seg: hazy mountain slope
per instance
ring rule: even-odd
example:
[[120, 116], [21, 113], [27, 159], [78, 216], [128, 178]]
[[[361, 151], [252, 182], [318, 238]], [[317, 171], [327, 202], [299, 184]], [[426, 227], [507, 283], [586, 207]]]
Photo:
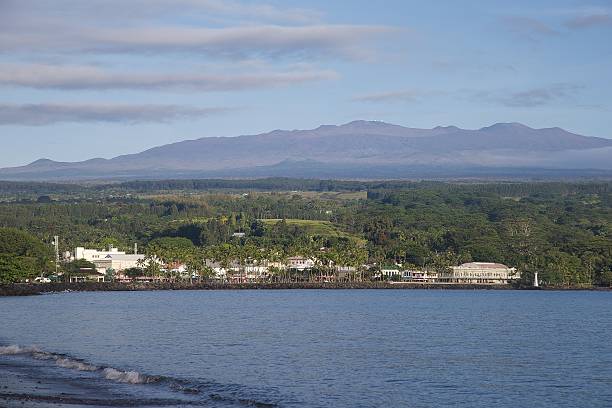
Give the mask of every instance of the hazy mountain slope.
[[200, 172], [228, 176], [254, 169], [278, 169], [278, 164], [283, 162], [283, 167], [302, 168], [301, 162], [326, 164], [326, 171], [347, 177], [346, 173], [361, 166], [381, 168], [387, 166], [427, 166], [455, 168], [479, 167], [533, 167], [565, 169], [570, 168], [591, 168], [612, 169], [612, 158], [606, 160], [612, 150], [612, 140], [578, 135], [557, 128], [535, 129], [516, 123], [502, 123], [476, 130], [466, 130], [451, 126], [431, 129], [415, 129], [379, 122], [356, 121], [341, 126], [325, 125], [311, 130], [275, 131], [258, 135], [231, 137], [216, 137], [185, 141], [157, 147], [135, 154], [119, 156], [109, 160], [95, 159], [73, 163], [65, 163], [42, 159], [25, 166], [0, 170], [0, 178], [11, 179], [130, 177], [136, 178], [153, 174], [170, 177]]

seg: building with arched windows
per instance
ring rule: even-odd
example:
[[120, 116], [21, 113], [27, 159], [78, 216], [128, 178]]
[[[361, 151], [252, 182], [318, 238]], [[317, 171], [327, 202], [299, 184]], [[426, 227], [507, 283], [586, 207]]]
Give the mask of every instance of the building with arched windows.
[[514, 280], [520, 279], [520, 273], [515, 268], [511, 268], [505, 265], [499, 263], [481, 262], [472, 262], [452, 267], [446, 272], [438, 273], [438, 282], [453, 283], [478, 284], [507, 284]]

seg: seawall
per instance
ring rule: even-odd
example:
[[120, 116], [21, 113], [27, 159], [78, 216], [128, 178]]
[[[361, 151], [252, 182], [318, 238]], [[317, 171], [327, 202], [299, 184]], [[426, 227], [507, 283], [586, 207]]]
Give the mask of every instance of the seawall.
[[509, 290], [518, 288], [510, 285], [443, 284], [413, 283], [367, 282], [312, 283], [306, 282], [280, 283], [202, 283], [177, 282], [145, 283], [140, 282], [130, 283], [102, 283], [89, 282], [85, 283], [59, 283], [37, 284], [16, 284], [0, 285], [0, 296], [23, 296], [72, 291], [142, 291], [165, 290], [249, 290], [292, 289], [393, 289], [440, 289], [455, 290], [459, 289], [468, 290], [480, 289], [485, 290]]
[[140, 282], [128, 283], [114, 283], [108, 282], [102, 283], [89, 282], [85, 283], [59, 283], [37, 284], [14, 284], [0, 285], [0, 296], [23, 296], [36, 295], [48, 293], [102, 291], [144, 291], [167, 290], [248, 290], [317, 289], [333, 290], [350, 289], [383, 289], [398, 290], [402, 289], [425, 290], [536, 290], [573, 290], [612, 291], [610, 287], [568, 286], [543, 287], [535, 288], [528, 286], [481, 284], [451, 284], [417, 283], [367, 282], [338, 282], [321, 283], [303, 282], [281, 283], [205, 283], [171, 282], [147, 283]]

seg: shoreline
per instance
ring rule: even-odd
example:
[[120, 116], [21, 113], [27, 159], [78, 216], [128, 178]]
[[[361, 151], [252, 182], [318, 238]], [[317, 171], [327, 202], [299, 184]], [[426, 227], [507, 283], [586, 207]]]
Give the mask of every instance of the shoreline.
[[[133, 407], [164, 406], [179, 407], [193, 405], [197, 401], [179, 393], [173, 393], [163, 388], [155, 387], [161, 380], [148, 382], [148, 376], [132, 371], [122, 371], [109, 367], [100, 367], [60, 354], [55, 354], [39, 350], [31, 351], [25, 350], [0, 354], [0, 406], [9, 408], [16, 407], [55, 407], [59, 408], [82, 407]], [[18, 345], [6, 347], [19, 349]], [[153, 387], [142, 388], [150, 383]]]
[[403, 289], [422, 290], [547, 290], [612, 291], [612, 288], [602, 287], [542, 287], [536, 288], [528, 286], [488, 284], [451, 284], [427, 283], [360, 282], [313, 283], [305, 282], [281, 283], [208, 283], [167, 282], [151, 283], [136, 282], [132, 283], [119, 283], [107, 282], [103, 283], [91, 282], [84, 283], [59, 283], [37, 284], [14, 284], [0, 285], [0, 296], [29, 296], [50, 293], [73, 292], [122, 291], [192, 290], [283, 290], [298, 289], [309, 290], [316, 289], [335, 290], [358, 289], [380, 289], [399, 290]]

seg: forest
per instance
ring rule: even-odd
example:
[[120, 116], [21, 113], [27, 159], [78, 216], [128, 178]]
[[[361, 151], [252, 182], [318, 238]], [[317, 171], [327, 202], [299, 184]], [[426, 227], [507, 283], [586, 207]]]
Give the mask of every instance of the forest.
[[438, 269], [470, 261], [499, 262], [519, 269], [528, 283], [536, 270], [546, 284], [569, 286], [591, 285], [608, 286], [612, 283], [612, 182], [445, 182], [304, 180], [275, 178], [256, 180], [191, 180], [149, 181], [90, 185], [0, 182], [0, 282], [9, 282], [52, 272], [54, 268], [50, 243], [55, 235], [60, 236], [60, 250], [70, 251], [79, 246], [101, 249], [111, 244], [128, 251], [136, 243], [147, 251], [163, 254], [166, 259], [187, 261], [212, 254], [262, 254], [284, 256], [316, 254], [321, 247], [328, 248], [327, 256], [358, 266], [396, 263], [415, 268]]

